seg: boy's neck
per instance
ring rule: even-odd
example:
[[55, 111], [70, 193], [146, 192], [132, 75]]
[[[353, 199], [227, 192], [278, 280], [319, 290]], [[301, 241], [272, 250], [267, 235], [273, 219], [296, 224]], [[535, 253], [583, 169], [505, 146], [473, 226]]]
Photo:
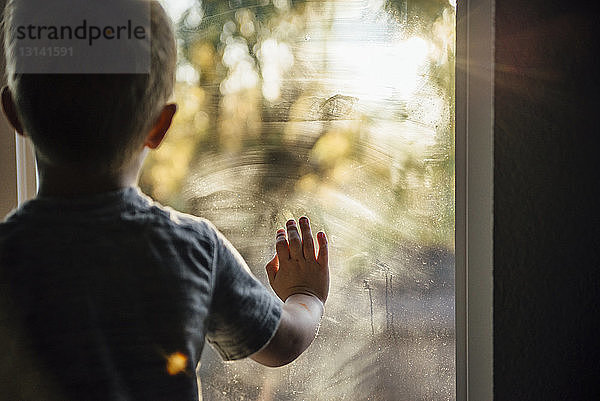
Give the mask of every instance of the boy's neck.
[[87, 173], [73, 169], [69, 169], [58, 167], [51, 167], [38, 163], [39, 179], [39, 185], [38, 196], [59, 197], [67, 198], [98, 194], [137, 185], [139, 169], [129, 168], [114, 173], [98, 175], [91, 173]]

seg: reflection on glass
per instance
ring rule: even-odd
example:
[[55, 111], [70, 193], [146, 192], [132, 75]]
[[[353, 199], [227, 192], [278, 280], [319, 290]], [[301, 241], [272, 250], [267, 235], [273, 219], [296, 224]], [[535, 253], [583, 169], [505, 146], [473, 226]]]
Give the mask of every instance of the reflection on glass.
[[437, 0], [393, 1], [376, 0], [312, 1], [216, 1], [170, 0], [165, 3], [177, 24], [180, 57], [177, 75], [176, 99], [180, 107], [167, 141], [147, 160], [141, 180], [142, 188], [163, 203], [211, 219], [238, 248], [257, 276], [266, 282], [263, 266], [273, 256], [275, 231], [290, 217], [310, 216], [314, 230], [324, 229], [330, 238], [332, 288], [317, 341], [295, 363], [280, 369], [266, 369], [251, 361], [224, 364], [208, 346], [205, 350], [200, 369], [205, 400], [444, 400], [455, 399], [454, 274], [454, 2]]

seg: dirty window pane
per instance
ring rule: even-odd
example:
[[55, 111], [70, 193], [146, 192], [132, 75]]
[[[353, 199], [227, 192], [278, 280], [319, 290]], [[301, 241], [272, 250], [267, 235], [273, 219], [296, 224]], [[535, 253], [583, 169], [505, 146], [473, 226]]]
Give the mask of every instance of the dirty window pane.
[[179, 51], [176, 98], [180, 107], [165, 144], [146, 161], [140, 185], [162, 203], [212, 220], [238, 248], [257, 276], [266, 283], [263, 266], [273, 256], [275, 231], [290, 217], [310, 216], [314, 230], [325, 229], [331, 244], [331, 290], [320, 332], [312, 347], [294, 363], [281, 369], [267, 369], [249, 360], [224, 364], [210, 347], [206, 346], [200, 368], [204, 400], [455, 400], [454, 263], [454, 85], [455, 3], [443, 0], [248, 1], [244, 0], [216, 1], [171, 0], [164, 2], [176, 22]]

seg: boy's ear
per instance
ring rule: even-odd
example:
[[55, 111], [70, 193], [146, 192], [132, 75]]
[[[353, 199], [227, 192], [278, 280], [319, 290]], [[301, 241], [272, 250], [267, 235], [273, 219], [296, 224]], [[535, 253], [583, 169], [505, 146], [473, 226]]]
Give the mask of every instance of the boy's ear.
[[20, 135], [25, 136], [24, 132], [23, 127], [17, 113], [13, 97], [11, 92], [7, 85], [2, 88], [1, 98], [2, 96], [2, 108], [5, 115], [10, 123]]
[[177, 110], [177, 106], [175, 103], [171, 103], [164, 106], [154, 126], [152, 127], [145, 140], [144, 145], [145, 146], [151, 149], [155, 149], [159, 146], [163, 139], [172, 122], [173, 117]]

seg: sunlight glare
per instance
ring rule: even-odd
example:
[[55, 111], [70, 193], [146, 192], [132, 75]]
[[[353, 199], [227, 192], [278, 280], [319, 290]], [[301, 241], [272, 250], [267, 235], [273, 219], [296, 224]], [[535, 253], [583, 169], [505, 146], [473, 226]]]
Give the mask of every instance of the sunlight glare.
[[190, 64], [186, 64], [178, 65], [176, 72], [176, 77], [177, 81], [181, 82], [185, 82], [191, 85], [196, 85], [200, 79], [198, 71]]
[[160, 2], [167, 12], [173, 21], [176, 22], [181, 18], [185, 11], [191, 8], [195, 5], [195, 0], [161, 0]]
[[373, 100], [395, 98], [399, 100], [406, 100], [414, 93], [423, 79], [421, 75], [428, 53], [428, 42], [419, 37], [412, 37], [392, 45], [384, 43], [359, 43], [337, 42], [330, 45], [329, 49], [337, 74], [337, 78], [345, 78], [340, 83], [346, 94], [355, 96], [362, 100]]
[[294, 64], [294, 57], [289, 46], [285, 43], [276, 41], [275, 39], [269, 38], [262, 43], [258, 54], [261, 64], [261, 68], [263, 80], [263, 96], [270, 101], [274, 101], [278, 99], [280, 95], [280, 88], [284, 74], [292, 68]]

